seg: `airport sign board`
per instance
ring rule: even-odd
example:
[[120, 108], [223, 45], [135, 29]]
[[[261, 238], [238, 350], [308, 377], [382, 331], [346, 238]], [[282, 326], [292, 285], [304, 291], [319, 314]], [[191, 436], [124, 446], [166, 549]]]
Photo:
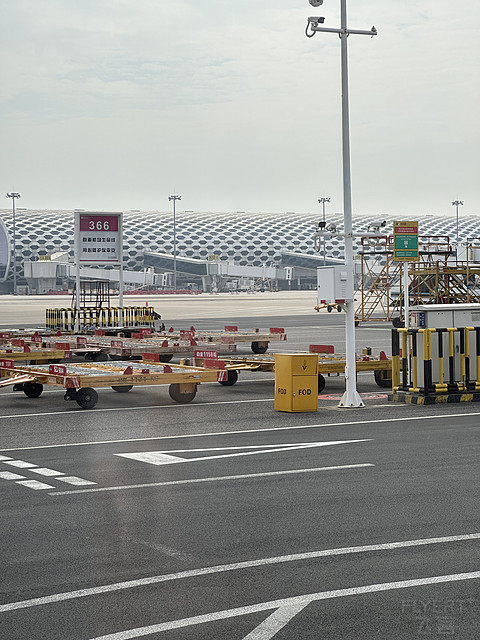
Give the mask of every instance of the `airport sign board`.
[[418, 221], [395, 221], [393, 225], [394, 251], [393, 260], [401, 262], [414, 262], [419, 260], [418, 227]]
[[111, 263], [120, 264], [122, 255], [122, 213], [91, 212], [75, 211], [75, 232], [79, 262], [85, 264], [106, 264]]

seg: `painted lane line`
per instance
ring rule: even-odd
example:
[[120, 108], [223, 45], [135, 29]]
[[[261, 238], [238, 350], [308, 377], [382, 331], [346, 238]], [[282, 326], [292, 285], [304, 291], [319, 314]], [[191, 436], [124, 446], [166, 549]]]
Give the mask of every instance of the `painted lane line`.
[[343, 589], [308, 594], [226, 610], [158, 624], [137, 628], [93, 638], [92, 640], [130, 640], [134, 638], [215, 621], [222, 620], [285, 607], [302, 609], [313, 602], [341, 597], [354, 596], [429, 585], [476, 579], [480, 579], [480, 571], [429, 577], [385, 583], [380, 583]]
[[38, 480], [21, 480], [23, 481], [18, 481], [15, 483], [35, 490], [55, 489], [53, 488], [56, 488], [51, 485], [37, 481]]
[[[134, 442], [142, 442], [164, 440], [187, 439], [205, 437], [214, 437], [247, 434], [270, 433], [303, 429], [309, 429], [351, 426], [363, 426], [379, 424], [386, 424], [396, 422], [409, 422], [417, 420], [438, 420], [445, 419], [451, 421], [456, 418], [467, 418], [480, 416], [480, 412], [473, 412], [471, 413], [446, 414], [438, 415], [421, 415], [380, 419], [352, 421], [288, 426], [257, 429], [258, 428], [229, 431], [224, 431], [183, 434], [176, 434], [160, 436], [137, 438], [120, 439], [103, 441], [92, 441], [21, 447], [4, 448], [0, 450], [5, 452], [16, 451], [27, 451], [41, 449], [47, 449], [89, 446], [103, 444], [120, 444]], [[436, 423], [431, 428], [437, 428]]]
[[362, 553], [367, 553], [419, 547], [440, 544], [445, 544], [480, 540], [480, 533], [468, 534], [410, 540], [352, 547], [346, 547], [300, 553], [239, 562], [222, 565], [218, 565], [168, 574], [159, 575], [116, 583], [66, 592], [0, 605], [0, 613], [61, 602], [86, 597], [167, 582], [183, 579], [260, 567], [300, 561]]
[[0, 479], [11, 480], [18, 480], [25, 479], [25, 476], [22, 476], [18, 474], [9, 472], [0, 472]]
[[12, 460], [12, 458], [6, 456], [0, 455], [0, 461]]
[[[264, 449], [280, 447], [284, 448], [288, 448], [300, 446], [310, 446], [318, 443], [312, 441], [310, 442], [298, 442], [288, 443], [268, 444], [232, 446], [201, 448], [181, 449], [171, 449], [159, 452], [168, 454], [177, 453], [188, 453], [218, 451], [232, 451], [256, 449]], [[370, 438], [370, 439], [339, 441], [324, 441], [327, 445], [331, 443], [334, 444], [369, 441], [374, 440]], [[126, 455], [124, 454], [115, 454], [118, 455]]]
[[133, 543], [137, 544], [168, 556], [184, 562], [192, 563], [196, 562], [196, 558], [192, 555], [159, 543], [150, 543], [146, 541], [139, 539], [127, 536], [123, 536], [123, 539]]
[[[273, 403], [273, 398], [264, 398], [265, 399], [223, 401], [195, 403], [196, 404], [178, 404], [158, 405], [131, 407], [95, 408], [95, 414], [112, 412], [127, 411], [133, 411], [159, 409], [176, 409], [192, 407], [238, 404], [269, 402]], [[70, 411], [43, 412], [39, 413], [18, 414], [8, 415], [0, 415], [0, 420], [35, 417], [36, 418], [45, 416], [66, 415], [83, 415], [85, 416], [90, 415], [84, 411], [68, 410]]]
[[[373, 467], [375, 464], [365, 463], [363, 464], [355, 464], [315, 468], [300, 469], [292, 470], [246, 474], [227, 476], [223, 476], [182, 480], [158, 482], [95, 488], [89, 489], [52, 492], [48, 495], [55, 496], [103, 492], [112, 491], [117, 491], [168, 486], [207, 483], [222, 481], [232, 481], [256, 478], [300, 474], [328, 471]], [[63, 478], [58, 478], [58, 480], [66, 480]]]
[[11, 460], [9, 461], [5, 461], [5, 464], [13, 466], [19, 468], [31, 469], [32, 468], [37, 467], [37, 465], [24, 461], [20, 460]]
[[32, 468], [31, 471], [38, 474], [45, 476], [50, 476], [54, 477], [63, 476], [66, 474], [47, 468], [40, 467], [36, 468]]
[[85, 480], [81, 478], [73, 476], [64, 476], [62, 477], [57, 477], [56, 479], [62, 482], [77, 486], [95, 485], [98, 483], [91, 481]]
[[255, 451], [240, 452], [218, 455], [189, 458], [184, 458], [166, 455], [166, 452], [142, 452], [123, 454], [114, 454], [117, 456], [144, 462], [155, 465], [160, 465], [178, 463], [187, 463], [222, 459], [236, 457], [241, 457], [280, 452], [329, 446], [334, 445], [347, 444], [370, 441], [372, 439], [365, 439], [361, 440], [355, 440], [316, 442], [298, 445], [295, 443], [274, 448], [263, 449], [260, 444]]
[[284, 627], [299, 613], [308, 605], [301, 603], [288, 606], [280, 607], [243, 639], [244, 640], [270, 640], [274, 636]]

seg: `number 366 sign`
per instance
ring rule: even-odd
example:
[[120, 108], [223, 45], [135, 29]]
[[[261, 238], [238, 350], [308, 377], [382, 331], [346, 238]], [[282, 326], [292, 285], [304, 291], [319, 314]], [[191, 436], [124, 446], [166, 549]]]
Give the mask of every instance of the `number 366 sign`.
[[119, 263], [121, 259], [122, 235], [122, 213], [86, 212], [75, 211], [75, 224], [76, 248], [78, 257], [80, 263]]

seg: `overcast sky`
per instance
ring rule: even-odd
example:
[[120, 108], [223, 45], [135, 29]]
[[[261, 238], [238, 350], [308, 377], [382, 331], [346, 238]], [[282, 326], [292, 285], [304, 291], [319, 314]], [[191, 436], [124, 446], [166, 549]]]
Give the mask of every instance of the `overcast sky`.
[[[317, 34], [309, 40], [304, 34], [308, 15], [325, 15], [325, 26], [338, 28], [340, 0], [325, 0], [322, 8], [314, 9], [304, 0], [5, 0], [0, 4], [0, 179], [4, 192], [18, 190], [23, 198], [17, 205], [32, 208], [83, 208], [91, 210], [169, 210], [168, 194], [182, 194], [181, 209], [203, 211], [319, 212], [318, 197], [330, 196], [332, 213], [342, 211], [340, 40], [335, 34]], [[426, 213], [454, 215], [453, 199], [464, 199], [463, 215], [480, 214], [479, 114], [480, 110], [480, 3], [476, 0], [413, 0], [403, 3], [381, 0], [348, 0], [349, 27], [359, 29], [378, 28], [378, 37], [349, 36], [353, 215], [391, 213], [403, 218]]]

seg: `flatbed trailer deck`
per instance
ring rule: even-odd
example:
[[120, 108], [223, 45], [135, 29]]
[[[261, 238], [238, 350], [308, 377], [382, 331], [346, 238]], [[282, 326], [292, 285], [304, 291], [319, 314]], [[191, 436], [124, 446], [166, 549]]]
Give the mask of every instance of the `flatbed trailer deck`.
[[[242, 371], [252, 371], [275, 372], [275, 356], [249, 357], [218, 357], [224, 362], [228, 375], [227, 379], [221, 381], [221, 385], [230, 386], [235, 384], [238, 378], [238, 373]], [[391, 387], [392, 379], [392, 360], [386, 356], [382, 351], [378, 357], [361, 355], [356, 358], [356, 372], [373, 372], [376, 384], [381, 387], [386, 388]], [[325, 389], [326, 377], [339, 376], [345, 373], [346, 360], [344, 355], [339, 356], [319, 354], [318, 369], [318, 392], [320, 393]], [[202, 366], [204, 359], [196, 357], [194, 361], [196, 365]]]
[[94, 388], [111, 387], [115, 392], [124, 393], [130, 391], [134, 386], [157, 385], [169, 385], [169, 394], [172, 399], [180, 403], [187, 403], [192, 401], [196, 394], [198, 385], [203, 382], [219, 382], [227, 376], [223, 363], [218, 363], [218, 368], [192, 367], [161, 365], [150, 363], [125, 362], [113, 364], [95, 364], [85, 363], [17, 366], [13, 360], [3, 359], [0, 363], [0, 387], [13, 386], [13, 391], [22, 391], [29, 397], [39, 397], [43, 391], [44, 384], [65, 388], [64, 400], [75, 400], [79, 406], [85, 409], [92, 409], [98, 401], [98, 395]]
[[236, 325], [225, 325], [223, 330], [203, 330], [197, 331], [193, 326], [188, 330], [173, 331], [173, 328], [162, 334], [155, 334], [167, 338], [184, 339], [191, 338], [203, 343], [234, 344], [250, 342], [252, 352], [258, 354], [264, 354], [267, 350], [271, 341], [285, 341], [287, 338], [284, 328], [269, 328], [268, 331], [255, 328], [250, 330], [239, 330]]

